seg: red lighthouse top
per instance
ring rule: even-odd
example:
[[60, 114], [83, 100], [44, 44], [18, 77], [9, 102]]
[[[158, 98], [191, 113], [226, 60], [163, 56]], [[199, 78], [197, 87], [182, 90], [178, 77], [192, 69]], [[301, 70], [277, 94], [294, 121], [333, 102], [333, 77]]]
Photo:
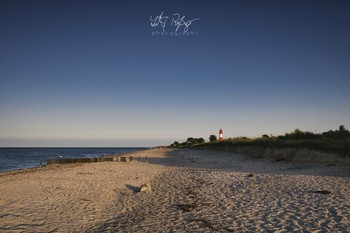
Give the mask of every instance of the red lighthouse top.
[[222, 141], [223, 139], [223, 131], [221, 128], [219, 131], [219, 141]]

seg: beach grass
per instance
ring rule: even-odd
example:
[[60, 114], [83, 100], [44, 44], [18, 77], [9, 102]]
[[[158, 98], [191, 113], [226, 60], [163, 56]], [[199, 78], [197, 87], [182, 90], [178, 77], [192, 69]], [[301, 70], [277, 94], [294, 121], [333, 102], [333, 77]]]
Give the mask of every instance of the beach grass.
[[230, 138], [220, 141], [215, 140], [213, 141], [201, 143], [192, 143], [188, 140], [183, 143], [172, 144], [170, 147], [189, 147], [213, 149], [217, 149], [218, 150], [230, 147], [231, 148], [242, 146], [249, 146], [263, 148], [273, 148], [277, 149], [290, 148], [303, 149], [303, 148], [322, 152], [338, 154], [343, 157], [350, 157], [350, 132], [342, 125], [335, 131], [332, 130], [321, 133], [315, 133], [304, 131], [297, 129], [290, 133], [286, 133], [285, 135], [274, 136], [265, 134], [257, 138], [240, 137]]
[[295, 148], [300, 149], [305, 148], [307, 149], [320, 151], [330, 153], [335, 153], [340, 155], [343, 157], [350, 157], [350, 139], [331, 139], [327, 138], [311, 139], [281, 139], [277, 137], [270, 137], [268, 138], [236, 138], [228, 139], [221, 141], [210, 142], [202, 144], [193, 145], [193, 147], [200, 147], [213, 148], [220, 149], [220, 147], [225, 148], [228, 146], [232, 147], [239, 146], [252, 146], [266, 148], [275, 148], [279, 149], [288, 148]]

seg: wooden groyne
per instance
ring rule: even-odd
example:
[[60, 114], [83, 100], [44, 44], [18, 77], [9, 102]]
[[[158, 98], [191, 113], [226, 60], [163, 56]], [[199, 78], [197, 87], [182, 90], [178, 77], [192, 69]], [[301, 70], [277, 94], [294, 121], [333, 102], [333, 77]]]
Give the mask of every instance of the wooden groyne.
[[63, 164], [80, 163], [85, 163], [102, 162], [113, 161], [113, 157], [101, 157], [97, 158], [67, 158], [61, 159], [47, 160], [46, 162], [46, 166], [54, 165], [59, 164]]
[[[136, 161], [148, 163], [148, 157], [143, 158], [139, 157], [135, 159], [133, 156], [125, 157], [127, 156], [117, 155], [111, 155], [109, 156], [93, 158], [63, 158], [48, 160], [46, 160], [46, 166], [56, 165], [63, 164], [81, 163], [85, 163], [104, 162], [131, 162], [134, 160]], [[42, 161], [40, 161], [40, 167], [42, 167]]]

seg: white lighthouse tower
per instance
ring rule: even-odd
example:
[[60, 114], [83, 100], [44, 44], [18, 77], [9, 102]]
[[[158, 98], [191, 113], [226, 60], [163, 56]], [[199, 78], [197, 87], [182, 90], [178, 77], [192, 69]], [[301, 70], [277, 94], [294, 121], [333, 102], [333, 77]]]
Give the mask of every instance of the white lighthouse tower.
[[219, 131], [219, 141], [222, 141], [223, 139], [223, 131], [221, 128]]

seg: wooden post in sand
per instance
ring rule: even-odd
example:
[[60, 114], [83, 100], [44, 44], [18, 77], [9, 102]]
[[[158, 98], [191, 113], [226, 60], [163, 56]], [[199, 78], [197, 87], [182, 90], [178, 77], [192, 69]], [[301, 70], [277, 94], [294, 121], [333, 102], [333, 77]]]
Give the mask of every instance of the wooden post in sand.
[[131, 155], [129, 158], [130, 163], [131, 161], [132, 163], [133, 158]]
[[42, 166], [42, 160], [40, 160], [40, 169]]
[[148, 163], [148, 157], [146, 155], [145, 162]]

